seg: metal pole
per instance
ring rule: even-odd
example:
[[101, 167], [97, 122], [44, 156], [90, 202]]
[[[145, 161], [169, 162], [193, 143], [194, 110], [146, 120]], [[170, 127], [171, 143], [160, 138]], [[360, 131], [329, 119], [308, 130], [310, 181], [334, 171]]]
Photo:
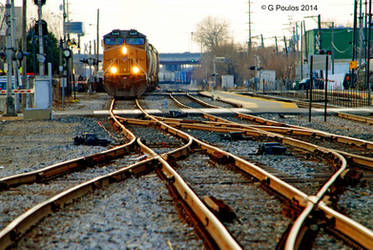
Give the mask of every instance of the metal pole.
[[42, 18], [42, 11], [41, 0], [38, 0], [38, 16], [39, 20], [38, 24], [39, 42], [39, 75], [41, 75], [41, 76], [45, 74], [44, 66], [45, 60], [44, 54], [43, 37]]
[[285, 52], [287, 56], [288, 54], [288, 50], [286, 41], [286, 37], [284, 35], [283, 42], [284, 40]]
[[[23, 0], [22, 11], [22, 49], [23, 51], [27, 51], [27, 0]], [[23, 84], [26, 84], [26, 88], [28, 89], [30, 88], [26, 73], [27, 73], [27, 60], [25, 57], [22, 61], [22, 78]], [[29, 108], [30, 96], [30, 94], [26, 94], [26, 108]]]
[[328, 60], [329, 56], [327, 54], [326, 57], [326, 69], [325, 82], [324, 87], [325, 85], [325, 101], [324, 118], [325, 123], [327, 119], [327, 110], [328, 94], [328, 69], [329, 69], [328, 65], [329, 61]]
[[305, 21], [303, 21], [304, 39], [305, 37], [305, 56], [308, 60], [308, 38], [306, 30]]
[[334, 74], [334, 58], [335, 60], [334, 56], [335, 52], [334, 51], [334, 22], [332, 22], [332, 48], [331, 52], [332, 66], [332, 74]]
[[362, 7], [362, 0], [360, 0], [359, 3], [359, 58], [359, 68], [361, 67], [362, 63], [362, 57], [363, 45], [362, 47], [363, 41], [363, 24]]
[[353, 37], [352, 54], [352, 60], [354, 61], [356, 58], [356, 38], [357, 22], [357, 0], [354, 0], [354, 15], [353, 19], [354, 17], [353, 28]]
[[96, 50], [96, 63], [95, 65], [96, 69], [95, 67], [96, 75], [96, 80], [97, 82], [98, 73], [97, 75], [98, 71], [99, 57], [99, 40], [100, 42], [99, 37], [99, 22], [100, 12], [98, 8], [97, 10], [97, 33]]
[[[14, 0], [12, 0], [12, 46], [14, 50], [16, 50], [18, 46], [17, 47], [16, 26], [15, 7]], [[19, 75], [18, 64], [18, 60], [13, 60], [14, 73], [15, 83], [15, 88], [17, 89], [19, 86]], [[19, 95], [15, 94], [15, 104], [16, 112], [19, 112], [20, 110], [20, 104]]]
[[5, 116], [16, 116], [14, 104], [14, 100], [11, 94], [12, 92], [12, 63], [13, 53], [11, 34], [11, 8], [12, 6], [10, 0], [7, 0], [6, 7], [6, 17], [7, 29], [6, 33], [7, 39], [7, 88], [7, 95], [5, 108], [4, 113]]
[[[27, 0], [23, 0], [22, 15], [22, 49], [23, 51], [27, 51]], [[25, 58], [22, 62], [22, 71], [23, 81], [27, 82], [26, 81], [27, 65], [27, 61]]]
[[318, 37], [319, 53], [322, 49], [322, 45], [321, 32], [321, 16], [319, 13], [318, 18]]
[[310, 58], [310, 84], [309, 88], [310, 92], [309, 101], [309, 122], [311, 122], [312, 105], [312, 97], [313, 81], [313, 73], [312, 75], [313, 69], [313, 55], [311, 55]]
[[371, 26], [372, 18], [371, 14], [372, 0], [369, 0], [369, 16], [368, 31], [368, 35], [367, 39], [368, 43], [367, 50], [367, 62], [366, 79], [368, 87], [368, 104], [370, 107], [371, 103], [371, 92], [370, 73], [370, 57], [371, 35]]
[[251, 52], [252, 41], [251, 34], [251, 0], [248, 1], [249, 13], [248, 11], [249, 15], [249, 35], [248, 50], [248, 54], [252, 53]]
[[215, 89], [217, 84], [216, 71], [216, 57], [214, 54], [213, 61], [213, 67], [214, 79], [214, 83], [215, 87], [214, 85]]
[[[301, 69], [301, 78], [302, 80], [304, 76], [304, 72], [302, 71], [304, 71], [303, 67], [304, 63], [303, 56], [303, 48], [304, 50], [303, 46], [304, 40], [305, 37], [303, 36], [301, 40], [301, 49], [300, 53]], [[303, 22], [301, 22], [301, 27], [300, 25], [301, 32], [300, 30], [301, 37], [303, 34]]]

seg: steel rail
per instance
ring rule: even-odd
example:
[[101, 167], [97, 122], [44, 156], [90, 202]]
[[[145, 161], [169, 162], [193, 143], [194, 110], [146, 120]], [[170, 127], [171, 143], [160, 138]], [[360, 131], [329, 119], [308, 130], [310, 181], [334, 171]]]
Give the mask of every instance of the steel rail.
[[[298, 218], [291, 229], [290, 233], [285, 245], [286, 249], [298, 249], [303, 235], [299, 235], [303, 232], [302, 228], [305, 224], [306, 220], [309, 216], [313, 210], [314, 206], [318, 205], [322, 198], [333, 184], [338, 178], [343, 178], [343, 174], [347, 167], [346, 161], [341, 155], [334, 151], [342, 162], [341, 166], [338, 170], [319, 191], [317, 195], [312, 197], [308, 197], [308, 201], [311, 201], [307, 204], [306, 208]], [[364, 245], [364, 242], [360, 241], [360, 237], [356, 237], [356, 231], [350, 231], [340, 227], [335, 229], [340, 230], [345, 230], [340, 232], [362, 245]], [[295, 143], [294, 146], [300, 141], [289, 138], [283, 137], [283, 141], [291, 144]], [[372, 232], [370, 230], [355, 222], [357, 224], [362, 228], [366, 235], [371, 236]], [[324, 151], [324, 150], [329, 151], [327, 148], [317, 147], [318, 149]], [[346, 224], [349, 224], [348, 220], [343, 222]], [[273, 137], [277, 138], [276, 133]], [[372, 238], [368, 240], [369, 242]]]
[[186, 203], [196, 216], [207, 232], [209, 236], [220, 249], [242, 249], [241, 247], [231, 235], [225, 227], [217, 218], [206, 206], [192, 190], [175, 170], [168, 164], [167, 160], [171, 158], [174, 159], [187, 155], [181, 152], [186, 149], [190, 150], [194, 142], [194, 138], [184, 132], [176, 130], [164, 123], [158, 121], [147, 113], [141, 106], [136, 99], [136, 106], [144, 113], [146, 117], [153, 120], [161, 129], [171, 133], [189, 142], [181, 148], [171, 151], [160, 156], [144, 144], [142, 144], [140, 139], [137, 141], [143, 152], [149, 154], [152, 158], [156, 158], [162, 165], [161, 171], [168, 181], [170, 185], [172, 185], [178, 194]]
[[[193, 139], [194, 142], [198, 144], [200, 148], [213, 158], [225, 163], [229, 163], [256, 178], [260, 181], [264, 182], [274, 190], [281, 194], [289, 200], [294, 200], [298, 204], [306, 204], [307, 196], [306, 194], [297, 189], [273, 175], [267, 172], [254, 164], [250, 163], [245, 160], [230, 153], [208, 144], [201, 141], [196, 138], [191, 136]], [[150, 115], [144, 110], [142, 109], [147, 118], [151, 119], [158, 122], [161, 129], [166, 131], [175, 135], [179, 135], [190, 136], [183, 132], [172, 127], [161, 121], [157, 121], [156, 118]], [[261, 133], [261, 131], [257, 131], [257, 133]], [[137, 105], [141, 108], [139, 104]]]
[[373, 125], [373, 118], [360, 116], [358, 115], [351, 114], [340, 112], [339, 113], [338, 111], [337, 116], [347, 119], [355, 121], [362, 122], [366, 123], [370, 125]]
[[[136, 138], [132, 133], [121, 126], [119, 122], [116, 126], [120, 128], [121, 132], [125, 135], [129, 142], [123, 145], [115, 147], [111, 149], [87, 156], [77, 158], [59, 163], [37, 170], [25, 173], [10, 176], [2, 178], [0, 178], [0, 191], [9, 189], [10, 187], [14, 187], [25, 184], [40, 183], [73, 171], [74, 171], [97, 164], [107, 162], [118, 158], [129, 153], [134, 150], [135, 146], [134, 142]], [[115, 120], [116, 119], [114, 114], [112, 111], [114, 103], [112, 101], [111, 108], [111, 118]]]
[[0, 233], [0, 249], [5, 249], [9, 247], [23, 235], [33, 226], [38, 223], [41, 219], [54, 212], [75, 200], [96, 189], [114, 182], [117, 182], [125, 179], [133, 175], [138, 175], [154, 169], [159, 163], [157, 159], [153, 157], [123, 168], [112, 173], [98, 177], [73, 187], [39, 204], [28, 210], [23, 214], [19, 216], [4, 228]]
[[322, 201], [318, 204], [318, 208], [323, 211], [326, 219], [331, 222], [331, 227], [340, 232], [342, 232], [347, 235], [356, 242], [357, 242], [362, 246], [367, 249], [373, 249], [373, 232], [355, 221], [348, 217], [340, 213], [329, 207]]
[[[172, 127], [179, 128], [192, 129], [208, 131], [229, 133], [232, 132], [240, 132], [246, 135], [259, 137], [264, 134], [252, 129], [257, 129], [273, 133], [277, 133], [289, 135], [296, 135], [314, 137], [322, 137], [330, 140], [349, 145], [351, 144], [358, 147], [370, 149], [373, 149], [373, 143], [371, 142], [344, 136], [335, 135], [319, 131], [313, 131], [295, 128], [283, 127], [277, 127], [257, 125], [244, 125], [234, 124], [231, 126], [227, 123], [199, 121], [195, 120], [182, 120], [170, 118], [162, 118], [154, 116]], [[335, 149], [333, 150], [345, 157], [348, 163], [357, 165], [369, 169], [373, 169], [373, 157], [367, 157]], [[142, 120], [130, 118], [117, 117], [119, 121], [134, 125], [140, 125], [145, 126], [154, 125], [154, 121], [148, 120]], [[277, 135], [270, 138], [278, 139]], [[293, 147], [294, 143], [292, 143]], [[298, 146], [303, 144], [299, 144]]]
[[[305, 207], [310, 201], [313, 205], [313, 201], [305, 194], [296, 188], [273, 175], [267, 172], [253, 164], [246, 161], [232, 154], [210, 145], [199, 140], [193, 137], [193, 139], [201, 148], [203, 150], [214, 159], [222, 162], [226, 164], [229, 163], [256, 178], [260, 181], [264, 183], [273, 190], [280, 194], [292, 202], [295, 207]], [[175, 129], [161, 121], [159, 121], [160, 127], [166, 130], [166, 132], [176, 133], [180, 133]], [[146, 113], [144, 113], [147, 119], [157, 120], [156, 118]], [[136, 101], [139, 108], [140, 106], [137, 99]], [[337, 158], [341, 156], [335, 154]], [[142, 112], [146, 112], [143, 109]]]
[[[263, 124], [267, 124], [270, 126], [250, 125], [245, 125], [229, 121], [227, 122], [234, 123], [238, 128], [240, 124], [244, 128], [254, 127], [265, 130], [273, 132], [286, 131], [292, 131], [291, 133], [296, 135], [309, 136], [318, 136], [326, 138], [333, 140], [337, 142], [364, 148], [369, 149], [373, 149], [373, 143], [365, 140], [344, 136], [328, 133], [310, 128], [303, 127], [274, 122], [272, 125], [270, 125], [272, 121], [262, 118], [250, 115], [242, 114], [238, 112], [233, 112], [243, 119], [246, 119]], [[371, 169], [373, 168], [373, 158], [350, 153], [339, 150], [333, 150], [342, 155], [347, 159], [349, 163], [354, 164]], [[189, 95], [187, 96], [196, 101], [202, 105], [213, 106]], [[210, 117], [204, 116], [208, 119]], [[214, 117], [213, 120], [217, 120]]]
[[[0, 232], [0, 249], [5, 249], [9, 247], [32, 227], [43, 218], [76, 199], [98, 188], [116, 181], [120, 181], [132, 175], [138, 175], [145, 172], [151, 171], [159, 165], [159, 160], [153, 156], [148, 159], [144, 160], [108, 174], [100, 176], [73, 187], [54, 196], [30, 209], [23, 214], [19, 216]], [[112, 102], [111, 109], [111, 115], [113, 120], [117, 123], [116, 127], [121, 129], [128, 139], [131, 139], [131, 142], [125, 145], [131, 145], [136, 144], [136, 137], [119, 122], [112, 111], [114, 106], [114, 102]], [[172, 151], [173, 157], [176, 157], [177, 153], [182, 154], [183, 151], [190, 146], [191, 142], [180, 149]], [[115, 149], [113, 150], [108, 150], [108, 152], [117, 153], [116, 156], [120, 156], [123, 154], [118, 154], [119, 150]], [[72, 160], [67, 163], [73, 162], [76, 166], [82, 162], [79, 160]], [[121, 145], [120, 149], [124, 149]]]
[[[277, 133], [289, 135], [295, 135], [311, 137], [318, 137], [330, 140], [332, 142], [342, 143], [343, 144], [350, 145], [364, 149], [373, 150], [373, 142], [346, 136], [338, 135], [317, 130], [310, 130], [298, 128], [290, 128], [267, 126], [252, 126], [250, 127], [274, 133]], [[333, 150], [345, 157], [347, 161], [351, 164], [353, 164], [370, 169], [373, 169], [373, 158], [355, 154], [336, 149]]]
[[[241, 247], [231, 235], [225, 227], [217, 218], [206, 206], [199, 198], [182, 178], [168, 163], [164, 158], [168, 158], [167, 156], [175, 153], [175, 151], [173, 152], [166, 153], [161, 156], [157, 154], [145, 145], [141, 143], [140, 138], [138, 142], [141, 147], [143, 151], [147, 152], [153, 157], [160, 161], [161, 167], [161, 171], [163, 175], [170, 185], [172, 185], [178, 194], [184, 201], [193, 212], [208, 233], [209, 237], [213, 239], [212, 247], [214, 244], [221, 249], [242, 249]], [[193, 140], [190, 136], [188, 145], [192, 144]]]

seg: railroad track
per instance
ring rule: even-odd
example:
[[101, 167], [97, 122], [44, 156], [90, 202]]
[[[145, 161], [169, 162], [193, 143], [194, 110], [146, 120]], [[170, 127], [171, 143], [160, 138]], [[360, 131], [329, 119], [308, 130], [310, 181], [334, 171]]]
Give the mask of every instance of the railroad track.
[[[145, 119], [135, 119], [121, 118], [110, 112], [114, 126], [124, 133], [131, 144], [135, 144], [134, 148], [146, 155], [146, 159], [139, 160], [133, 164], [70, 189], [59, 195], [48, 200], [45, 204], [33, 207], [34, 213], [27, 212], [19, 217], [0, 232], [0, 243], [11, 245], [42, 217], [57, 210], [72, 200], [97, 188], [135, 176], [155, 171], [166, 183], [175, 200], [182, 205], [180, 209], [202, 237], [206, 247], [238, 248], [250, 245], [279, 246], [289, 248], [300, 248], [308, 244], [307, 237], [314, 234], [315, 225], [332, 230], [340, 236], [346, 237], [351, 244], [368, 248], [372, 246], [372, 233], [366, 228], [328, 207], [329, 197], [337, 191], [335, 180], [341, 183], [347, 180], [346, 162], [341, 155], [333, 151], [275, 133], [266, 131], [253, 127], [241, 127], [221, 118], [211, 117], [212, 121], [207, 126], [225, 133], [239, 133], [251, 138], [276, 139], [281, 138], [281, 142], [299, 149], [298, 155], [304, 151], [326, 159], [325, 164], [332, 168], [332, 177], [319, 187], [317, 193], [308, 194], [281, 179], [290, 178], [290, 174], [279, 177], [269, 173], [273, 166], [266, 169], [248, 162], [244, 158], [207, 143], [180, 130], [171, 122], [179, 122], [182, 128], [183, 122], [151, 116], [144, 111], [138, 101], [137, 106], [142, 110]], [[253, 214], [245, 214], [245, 203], [266, 211], [261, 216], [277, 217], [273, 221], [278, 221], [281, 226], [278, 231], [274, 230], [272, 235], [277, 236], [267, 245], [265, 238], [259, 238], [250, 243], [252, 236], [260, 231], [241, 234], [249, 222], [244, 221]], [[152, 138], [138, 139], [120, 123], [132, 124], [134, 133], [142, 133], [138, 126], [151, 126], [173, 135], [167, 143], [167, 137], [157, 137], [158, 143]], [[220, 197], [233, 208], [237, 217], [231, 222], [222, 222], [219, 213], [221, 205], [214, 197]], [[260, 192], [269, 199], [257, 200], [258, 186], [264, 187], [267, 192]], [[12, 182], [5, 182], [2, 189], [6, 190], [23, 183], [15, 184], [14, 177]], [[285, 207], [289, 209], [287, 217], [277, 215]], [[23, 176], [23, 182], [38, 182], [36, 177], [27, 178]], [[188, 122], [184, 123], [191, 129], [190, 125], [197, 126], [197, 122]], [[238, 191], [243, 189], [248, 190], [243, 197]], [[198, 163], [198, 167], [191, 167], [191, 162]], [[318, 175], [328, 176], [327, 172], [322, 171]], [[192, 157], [190, 162], [184, 160], [187, 156]], [[283, 231], [290, 222], [288, 230]], [[38, 217], [26, 217], [33, 214]], [[282, 198], [274, 199], [271, 195]], [[222, 176], [222, 180], [215, 181]], [[272, 209], [265, 209], [267, 205]], [[221, 196], [224, 192], [226, 196]]]
[[[148, 121], [137, 121], [139, 120], [135, 121], [136, 120], [122, 119], [127, 123], [131, 123], [133, 122], [135, 124], [141, 124], [143, 125], [148, 123]], [[192, 128], [188, 125], [190, 125], [190, 121], [186, 122], [189, 123], [186, 125], [190, 127], [188, 128]], [[307, 148], [307, 146], [304, 146], [304, 149], [308, 149], [308, 150], [311, 148]], [[369, 237], [370, 232], [371, 231], [367, 230], [368, 233], [367, 233]], [[356, 238], [357, 236], [354, 236], [350, 235], [350, 237], [354, 238], [354, 237]], [[154, 123], [153, 119], [151, 122], [150, 120], [150, 123]], [[357, 231], [354, 233], [359, 232], [360, 234], [359, 230], [355, 230]], [[323, 189], [325, 190], [324, 186], [322, 189], [321, 187], [321, 191]], [[320, 151], [320, 148], [317, 149]], [[279, 134], [275, 135], [278, 136], [278, 135]], [[211, 125], [210, 128], [211, 130]], [[221, 129], [220, 127], [219, 129]], [[297, 146], [299, 146], [298, 144]], [[312, 151], [311, 149], [310, 151]], [[339, 174], [341, 174], [340, 172]]]

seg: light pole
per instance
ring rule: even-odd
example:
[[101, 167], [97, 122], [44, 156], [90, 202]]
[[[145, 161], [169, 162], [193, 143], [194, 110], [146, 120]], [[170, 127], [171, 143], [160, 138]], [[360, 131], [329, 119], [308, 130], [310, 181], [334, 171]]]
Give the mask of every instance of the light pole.
[[6, 32], [7, 42], [7, 51], [6, 55], [7, 61], [7, 92], [6, 103], [4, 113], [5, 116], [14, 116], [16, 115], [15, 111], [14, 100], [11, 94], [12, 92], [12, 63], [13, 53], [11, 34], [11, 8], [12, 6], [10, 0], [7, 0], [6, 7], [6, 18], [7, 28]]
[[38, 62], [39, 60], [39, 75], [44, 75], [45, 73], [44, 66], [45, 58], [44, 54], [43, 37], [42, 18], [42, 0], [38, 0], [38, 18], [39, 22], [38, 23], [39, 49]]

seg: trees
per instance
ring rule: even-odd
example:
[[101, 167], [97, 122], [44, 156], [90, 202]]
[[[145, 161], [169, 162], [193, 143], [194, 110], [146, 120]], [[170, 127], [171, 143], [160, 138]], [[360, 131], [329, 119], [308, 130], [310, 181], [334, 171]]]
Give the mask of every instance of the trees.
[[262, 69], [275, 70], [277, 79], [284, 81], [294, 79], [296, 59], [296, 52], [287, 54], [277, 53], [274, 47], [258, 48], [253, 48], [248, 53], [247, 44], [240, 44], [234, 43], [231, 35], [230, 26], [228, 22], [220, 18], [212, 17], [207, 17], [197, 24], [195, 33], [193, 31], [193, 39], [204, 47], [204, 52], [201, 61], [201, 67], [194, 71], [193, 76], [197, 81], [204, 82], [208, 81], [213, 82], [215, 79], [213, 72], [214, 56], [219, 57], [225, 57], [224, 63], [216, 62], [216, 72], [218, 75], [229, 74], [234, 75], [235, 81], [238, 85], [243, 84], [245, 81], [255, 77], [256, 71], [249, 70], [250, 66], [256, 66], [254, 59], [256, 57], [261, 61], [260, 66]]
[[195, 41], [202, 45], [209, 52], [215, 53], [217, 49], [228, 41], [229, 37], [229, 23], [223, 19], [218, 18], [209, 16], [201, 21], [197, 26], [197, 30], [193, 33], [193, 37]]
[[[53, 72], [58, 72], [59, 60], [59, 50], [58, 41], [52, 32], [48, 32], [44, 37], [44, 52], [46, 56], [45, 63], [52, 62]], [[38, 70], [37, 64], [38, 66], [37, 56], [39, 48], [38, 43], [38, 38], [35, 34], [35, 26], [30, 28], [28, 33], [27, 40], [27, 51], [31, 53], [27, 58], [27, 72], [32, 72], [36, 74]]]

